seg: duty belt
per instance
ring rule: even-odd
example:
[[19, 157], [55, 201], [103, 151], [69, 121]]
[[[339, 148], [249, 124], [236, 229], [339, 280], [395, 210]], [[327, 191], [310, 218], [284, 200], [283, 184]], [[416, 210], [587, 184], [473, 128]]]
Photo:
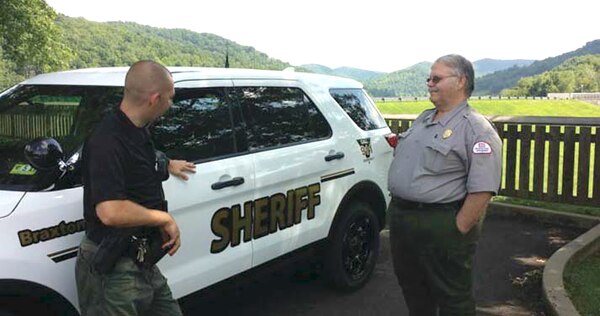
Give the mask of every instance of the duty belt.
[[394, 196], [392, 201], [402, 208], [415, 209], [430, 209], [444, 207], [450, 207], [461, 208], [464, 202], [464, 198], [456, 201], [445, 203], [430, 203], [418, 202], [407, 200]]

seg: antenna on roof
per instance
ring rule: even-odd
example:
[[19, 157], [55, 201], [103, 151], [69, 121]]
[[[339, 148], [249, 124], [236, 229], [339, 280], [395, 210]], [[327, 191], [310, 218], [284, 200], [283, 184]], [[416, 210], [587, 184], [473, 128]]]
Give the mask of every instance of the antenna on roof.
[[225, 61], [224, 68], [229, 68], [229, 63], [228, 50], [228, 46], [227, 44], [226, 52]]

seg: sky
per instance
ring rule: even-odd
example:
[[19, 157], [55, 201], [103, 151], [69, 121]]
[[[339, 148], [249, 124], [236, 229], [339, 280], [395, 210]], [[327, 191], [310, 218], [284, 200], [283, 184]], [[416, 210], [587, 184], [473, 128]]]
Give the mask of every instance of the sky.
[[332, 68], [345, 66], [377, 71], [390, 72], [406, 68], [423, 61], [433, 61], [442, 55], [457, 53], [472, 61], [485, 58], [502, 59], [526, 59], [539, 60], [559, 55], [582, 47], [587, 42], [600, 38], [600, 1], [592, 0], [364, 0], [207, 0], [45, 0], [56, 12], [72, 17], [82, 17], [93, 22], [125, 21], [163, 28], [182, 28], [201, 33], [212, 33], [246, 46], [251, 46], [269, 56], [297, 66], [304, 64], [319, 64]]

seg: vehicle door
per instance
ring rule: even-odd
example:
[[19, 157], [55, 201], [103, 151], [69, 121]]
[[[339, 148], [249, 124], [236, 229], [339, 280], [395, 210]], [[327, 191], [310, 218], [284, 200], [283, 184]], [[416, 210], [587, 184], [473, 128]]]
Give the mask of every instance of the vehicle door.
[[[255, 181], [253, 162], [247, 155], [247, 148], [237, 140], [242, 130], [237, 119], [233, 115], [227, 93], [232, 84], [230, 80], [196, 80], [175, 83], [176, 93], [173, 106], [152, 131], [157, 148], [164, 151], [170, 159], [181, 159], [195, 162], [196, 173], [190, 175], [188, 182], [172, 176], [163, 184], [169, 208], [180, 228], [182, 244], [177, 254], [162, 260], [159, 265], [168, 278], [175, 297], [180, 297], [251, 268], [252, 246], [248, 233], [249, 229], [242, 228], [251, 221], [251, 214], [245, 214], [240, 205], [253, 198]], [[233, 234], [231, 228], [237, 229]]]
[[325, 237], [334, 211], [331, 201], [324, 196], [322, 190], [322, 180], [335, 173], [349, 169], [344, 164], [344, 156], [332, 138], [332, 131], [327, 121], [301, 83], [291, 80], [234, 80], [236, 99], [239, 103], [247, 129], [249, 150], [252, 154], [256, 177], [256, 185], [254, 209], [253, 244], [254, 252], [253, 267]]

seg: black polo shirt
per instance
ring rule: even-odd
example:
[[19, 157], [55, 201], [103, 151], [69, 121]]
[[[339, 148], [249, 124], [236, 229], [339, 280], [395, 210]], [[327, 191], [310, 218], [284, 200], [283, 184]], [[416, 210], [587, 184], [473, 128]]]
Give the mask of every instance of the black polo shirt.
[[106, 115], [85, 142], [82, 155], [84, 194], [84, 215], [88, 237], [98, 242], [111, 230], [100, 221], [96, 214], [96, 205], [103, 201], [116, 200], [129, 200], [148, 208], [155, 209], [162, 209], [164, 196], [160, 179], [156, 171], [156, 157], [154, 147], [147, 129], [136, 127], [122, 111], [118, 109]]

